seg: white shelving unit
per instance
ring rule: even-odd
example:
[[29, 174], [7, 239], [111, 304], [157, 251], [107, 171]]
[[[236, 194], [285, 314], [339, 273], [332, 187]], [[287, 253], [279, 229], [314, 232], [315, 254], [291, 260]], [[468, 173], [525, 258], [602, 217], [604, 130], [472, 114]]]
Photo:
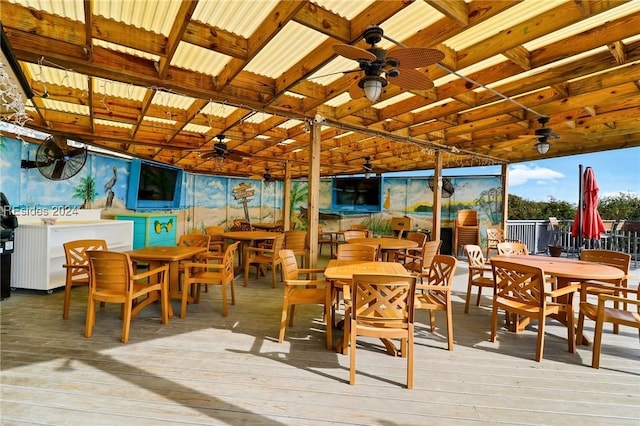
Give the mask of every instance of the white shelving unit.
[[106, 239], [108, 249], [115, 251], [124, 251], [132, 249], [133, 239], [133, 222], [120, 220], [96, 220], [79, 222], [60, 222], [54, 225], [32, 224], [21, 224], [16, 228], [15, 241], [15, 249], [12, 260], [11, 277], [11, 287], [38, 290], [50, 292], [54, 289], [65, 285], [65, 270], [62, 265], [66, 262], [63, 244], [68, 241], [83, 239]]

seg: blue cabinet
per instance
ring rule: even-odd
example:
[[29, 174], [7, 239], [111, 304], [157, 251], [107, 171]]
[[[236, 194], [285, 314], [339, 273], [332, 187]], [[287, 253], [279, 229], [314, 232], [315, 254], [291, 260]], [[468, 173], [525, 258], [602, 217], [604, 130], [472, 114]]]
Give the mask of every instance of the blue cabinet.
[[118, 215], [114, 217], [119, 220], [130, 220], [134, 222], [133, 241], [133, 248], [135, 249], [150, 246], [175, 246], [177, 241], [176, 231], [177, 225], [177, 215], [164, 213], [132, 213], [130, 214]]

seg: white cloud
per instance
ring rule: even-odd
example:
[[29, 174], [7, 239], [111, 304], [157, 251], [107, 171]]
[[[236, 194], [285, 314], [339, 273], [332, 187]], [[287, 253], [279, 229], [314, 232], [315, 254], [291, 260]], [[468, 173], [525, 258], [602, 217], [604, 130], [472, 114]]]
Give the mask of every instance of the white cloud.
[[557, 179], [565, 178], [565, 175], [561, 173], [545, 167], [533, 166], [532, 167], [521, 164], [514, 164], [509, 169], [509, 186], [516, 186], [523, 185], [531, 181], [535, 181], [536, 184], [543, 185], [551, 184], [557, 181]]

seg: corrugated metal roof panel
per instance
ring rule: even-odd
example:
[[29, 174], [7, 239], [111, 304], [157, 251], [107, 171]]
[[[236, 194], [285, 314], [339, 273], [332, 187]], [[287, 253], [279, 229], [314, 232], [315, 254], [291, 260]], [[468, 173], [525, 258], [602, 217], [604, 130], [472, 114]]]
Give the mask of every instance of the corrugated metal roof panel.
[[562, 4], [566, 0], [523, 0], [522, 2], [479, 24], [455, 36], [448, 39], [444, 44], [457, 51], [463, 50], [479, 41], [487, 38], [515, 25]]
[[[414, 35], [421, 29], [434, 23], [443, 17], [443, 15], [424, 1], [416, 1], [389, 19], [385, 21], [380, 25], [384, 31], [384, 35], [389, 37], [399, 42], [401, 42]], [[388, 40], [383, 39], [377, 46], [387, 49], [398, 46]], [[406, 46], [409, 47], [426, 47], [424, 46]]]
[[263, 0], [259, 1], [200, 1], [193, 13], [192, 19], [217, 27], [241, 36], [247, 38], [251, 36], [279, 2], [279, 0]]
[[[41, 99], [46, 110], [48, 110], [60, 111], [68, 113], [80, 115], [89, 116], [89, 106], [76, 104], [50, 99]], [[44, 115], [46, 119], [46, 111], [45, 111]]]
[[112, 127], [131, 129], [133, 128], [133, 125], [127, 123], [107, 120], [96, 118], [95, 117], [94, 122], [96, 125], [100, 125]]
[[184, 42], [180, 42], [172, 59], [171, 65], [184, 69], [195, 71], [214, 76], [218, 75], [224, 68], [231, 58], [229, 56], [215, 52], [211, 50], [207, 49]]
[[175, 94], [164, 90], [158, 90], [153, 97], [152, 104], [162, 106], [187, 110], [196, 99], [189, 97], [182, 95]]
[[57, 0], [20, 0], [16, 1], [12, 0], [7, 0], [10, 2], [32, 8], [36, 10], [41, 10], [56, 15], [72, 19], [78, 21], [84, 22], [84, 5], [83, 0], [67, 0], [63, 1]]
[[376, 1], [374, 0], [360, 0], [356, 1], [352, 0], [351, 1], [339, 0], [314, 0], [314, 2], [321, 7], [328, 10], [349, 20], [354, 18]]
[[138, 101], [142, 101], [146, 95], [147, 89], [129, 84], [125, 84], [111, 80], [108, 80], [96, 77], [93, 82], [95, 93], [102, 94], [109, 96], [120, 98], [130, 99]]
[[200, 112], [207, 115], [225, 118], [235, 112], [238, 108], [230, 105], [213, 102], [209, 102], [206, 106], [202, 108]]
[[115, 51], [139, 57], [150, 60], [156, 62], [160, 60], [160, 56], [145, 52], [135, 49], [123, 46], [117, 44], [94, 38], [92, 41], [95, 46], [99, 46], [109, 50]]
[[[112, 0], [110, 1], [92, 1], [93, 13], [101, 16], [151, 31], [168, 36], [180, 6], [180, 1], [120, 0]], [[67, 0], [58, 2], [64, 4]]]
[[50, 83], [66, 86], [82, 90], [88, 90], [88, 77], [83, 74], [77, 73], [72, 70], [66, 70], [44, 65], [40, 66], [35, 64], [24, 63], [32, 77], [36, 81]]
[[272, 78], [276, 78], [280, 76], [288, 69], [314, 50], [317, 46], [327, 39], [325, 35], [294, 22], [289, 22], [270, 42], [267, 46], [247, 64], [244, 71], [249, 71], [254, 73]]
[[207, 134], [211, 129], [210, 127], [206, 126], [199, 125], [191, 123], [188, 123], [188, 124], [184, 126], [183, 130], [189, 132], [201, 134]]

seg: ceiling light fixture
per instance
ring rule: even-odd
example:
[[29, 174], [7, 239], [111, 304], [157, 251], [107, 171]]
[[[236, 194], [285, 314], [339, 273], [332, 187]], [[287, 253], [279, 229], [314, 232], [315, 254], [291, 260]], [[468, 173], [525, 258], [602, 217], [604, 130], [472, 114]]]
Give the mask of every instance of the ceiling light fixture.
[[370, 102], [375, 102], [378, 100], [382, 93], [383, 88], [388, 84], [387, 80], [382, 77], [369, 75], [364, 77], [359, 81], [358, 86], [364, 90], [365, 95]]
[[541, 137], [538, 142], [534, 145], [539, 153], [542, 155], [546, 154], [549, 150], [551, 145], [548, 141], [546, 137]]
[[365, 162], [363, 165], [363, 169], [365, 177], [365, 179], [369, 179], [371, 174], [373, 171], [372, 165], [370, 162], [370, 157], [366, 156], [368, 157], [365, 157]]

